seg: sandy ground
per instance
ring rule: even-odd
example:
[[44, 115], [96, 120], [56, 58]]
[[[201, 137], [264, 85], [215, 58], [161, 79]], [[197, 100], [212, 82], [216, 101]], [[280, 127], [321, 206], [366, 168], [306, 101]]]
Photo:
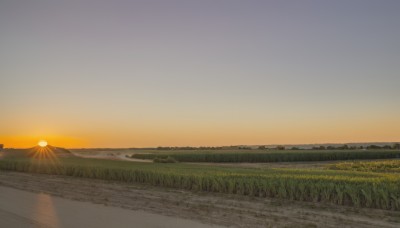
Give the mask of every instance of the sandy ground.
[[[175, 224], [182, 224], [187, 227], [196, 227], [185, 223], [189, 220], [198, 225], [205, 224], [210, 228], [211, 224], [232, 227], [384, 227], [400, 227], [400, 212], [371, 209], [360, 209], [342, 206], [289, 201], [261, 198], [252, 198], [248, 197], [222, 194], [198, 193], [173, 189], [159, 188], [141, 184], [130, 184], [89, 179], [58, 176], [0, 171], [0, 198], [0, 221], [5, 221], [9, 224], [31, 224], [35, 217], [23, 216], [12, 211], [29, 206], [34, 213], [33, 204], [32, 199], [43, 198], [52, 199], [51, 201], [69, 205], [70, 212], [60, 212], [65, 209], [57, 209], [58, 224], [68, 224], [72, 214], [82, 213], [78, 220], [93, 221], [102, 226], [102, 217], [121, 215], [121, 220], [115, 218], [116, 221], [122, 221], [118, 225], [109, 227], [123, 227], [133, 220], [126, 220], [130, 210], [134, 222], [143, 218], [143, 226], [136, 227], [160, 227], [147, 222], [160, 221], [163, 227], [179, 227]], [[9, 190], [12, 188], [30, 192], [32, 198], [24, 200], [21, 191]], [[50, 220], [52, 209], [41, 213]], [[86, 212], [85, 207], [93, 208], [94, 212]], [[138, 216], [142, 213], [151, 213], [144, 216]], [[16, 193], [8, 195], [4, 191]], [[177, 218], [183, 219], [178, 222]]]
[[44, 193], [34, 193], [0, 186], [0, 227], [67, 227], [95, 227], [99, 228], [120, 227], [180, 227], [184, 228], [189, 227], [209, 227], [209, 226], [198, 222], [185, 219], [169, 217], [137, 210], [129, 210], [116, 207], [112, 207], [86, 202], [75, 201], [54, 196]]

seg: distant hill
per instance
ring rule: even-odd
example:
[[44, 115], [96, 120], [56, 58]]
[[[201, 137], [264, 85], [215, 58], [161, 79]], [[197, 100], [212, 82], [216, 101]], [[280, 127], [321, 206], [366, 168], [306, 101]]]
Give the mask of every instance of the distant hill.
[[0, 152], [1, 155], [7, 157], [26, 157], [43, 158], [47, 158], [66, 157], [70, 157], [74, 156], [70, 151], [64, 148], [51, 146], [52, 145], [49, 145], [45, 147], [36, 146], [32, 148], [26, 149], [4, 149], [4, 150]]

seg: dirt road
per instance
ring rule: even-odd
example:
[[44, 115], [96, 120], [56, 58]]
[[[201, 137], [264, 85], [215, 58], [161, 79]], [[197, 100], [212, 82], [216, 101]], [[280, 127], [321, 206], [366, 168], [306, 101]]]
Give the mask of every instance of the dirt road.
[[[196, 193], [173, 189], [161, 188], [140, 184], [114, 182], [62, 176], [9, 172], [0, 171], [0, 224], [11, 224], [5, 227], [34, 227], [39, 221], [41, 225], [48, 225], [57, 224], [63, 227], [83, 227], [72, 222], [80, 222], [84, 225], [96, 221], [96, 227], [127, 227], [180, 227], [198, 227], [205, 226], [209, 227], [213, 224], [234, 227], [400, 227], [400, 212], [371, 209], [364, 209], [326, 204], [299, 202], [221, 194], [205, 193]], [[119, 224], [110, 224], [116, 220]], [[135, 223], [139, 226], [130, 226]], [[39, 201], [44, 203], [41, 207]]]
[[136, 211], [85, 202], [75, 201], [54, 196], [44, 193], [34, 193], [0, 186], [0, 227], [47, 227], [51, 228], [62, 227], [96, 227], [98, 228], [121, 227], [209, 227], [207, 225], [185, 219], [169, 217], [136, 210]]

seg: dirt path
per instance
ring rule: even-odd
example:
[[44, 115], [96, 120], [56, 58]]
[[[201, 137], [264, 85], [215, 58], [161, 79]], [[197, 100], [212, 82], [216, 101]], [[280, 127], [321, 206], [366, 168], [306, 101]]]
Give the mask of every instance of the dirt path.
[[400, 227], [400, 212], [369, 209], [360, 209], [349, 207], [321, 204], [288, 201], [220, 194], [202, 193], [195, 193], [179, 190], [160, 188], [139, 184], [129, 184], [71, 177], [10, 172], [0, 171], [0, 185], [33, 192], [75, 200], [83, 202], [88, 202], [127, 209], [144, 211], [149, 213], [181, 218], [199, 222], [210, 225], [214, 224], [235, 227], [363, 227]]

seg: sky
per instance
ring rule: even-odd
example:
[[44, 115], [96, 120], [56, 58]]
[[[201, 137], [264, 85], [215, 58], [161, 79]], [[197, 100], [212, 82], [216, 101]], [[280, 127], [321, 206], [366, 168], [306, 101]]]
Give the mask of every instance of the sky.
[[158, 0], [128, 1], [76, 0], [60, 1], [0, 0], [0, 142], [7, 147], [32, 147], [42, 138], [52, 145], [72, 148], [83, 147], [129, 147], [245, 145], [368, 142], [397, 142], [400, 138], [400, 0], [341, 0], [333, 1], [305, 0], [249, 1], [233, 0]]

